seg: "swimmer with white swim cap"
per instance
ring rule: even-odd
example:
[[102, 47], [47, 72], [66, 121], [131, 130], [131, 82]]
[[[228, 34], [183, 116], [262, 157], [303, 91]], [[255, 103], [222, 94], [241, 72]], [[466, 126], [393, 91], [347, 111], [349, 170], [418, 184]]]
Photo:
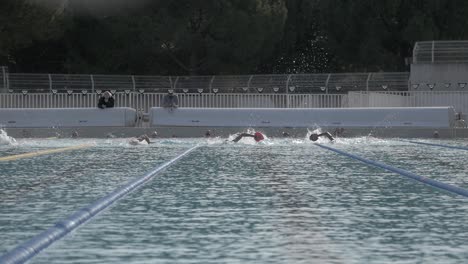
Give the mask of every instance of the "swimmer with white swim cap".
[[319, 138], [320, 137], [324, 136], [328, 138], [330, 141], [334, 141], [334, 139], [332, 135], [328, 132], [323, 132], [325, 133], [318, 134], [314, 133], [310, 135], [309, 139], [312, 141], [317, 141]]
[[138, 137], [130, 139], [129, 144], [133, 145], [137, 145], [141, 144], [145, 142], [148, 144], [150, 144], [151, 143], [149, 137], [145, 134], [143, 135], [142, 135]]

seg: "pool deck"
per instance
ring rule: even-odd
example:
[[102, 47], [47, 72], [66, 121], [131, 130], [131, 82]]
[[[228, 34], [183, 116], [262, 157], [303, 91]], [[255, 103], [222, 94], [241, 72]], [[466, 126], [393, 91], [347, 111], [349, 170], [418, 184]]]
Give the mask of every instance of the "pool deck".
[[[288, 133], [290, 137], [304, 138], [308, 132], [307, 128], [281, 128], [263, 127], [259, 128], [237, 127], [177, 127], [78, 127], [56, 128], [4, 128], [8, 135], [17, 138], [48, 138], [53, 137], [66, 138], [70, 138], [74, 132], [77, 132], [79, 138], [113, 138], [111, 137], [124, 138], [138, 136], [144, 134], [153, 135], [156, 130], [158, 137], [165, 138], [194, 138], [205, 137], [205, 133], [209, 130], [212, 137], [227, 137], [230, 135], [241, 132], [246, 132], [248, 129], [262, 132], [269, 137], [283, 137], [284, 132]], [[342, 134], [337, 135], [339, 137], [350, 137], [371, 136], [385, 138], [433, 138], [436, 130], [440, 138], [468, 138], [468, 128], [400, 128], [380, 128], [364, 128], [345, 128]], [[334, 135], [335, 127], [321, 127], [321, 131], [328, 131]], [[315, 130], [311, 126], [310, 131]]]

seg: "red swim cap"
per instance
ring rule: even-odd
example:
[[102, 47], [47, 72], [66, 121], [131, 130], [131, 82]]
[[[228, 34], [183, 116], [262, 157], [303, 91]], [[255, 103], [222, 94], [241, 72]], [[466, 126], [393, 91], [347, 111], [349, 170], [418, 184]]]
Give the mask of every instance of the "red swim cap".
[[264, 138], [263, 134], [259, 132], [255, 132], [254, 137], [255, 141], [258, 142], [262, 141]]

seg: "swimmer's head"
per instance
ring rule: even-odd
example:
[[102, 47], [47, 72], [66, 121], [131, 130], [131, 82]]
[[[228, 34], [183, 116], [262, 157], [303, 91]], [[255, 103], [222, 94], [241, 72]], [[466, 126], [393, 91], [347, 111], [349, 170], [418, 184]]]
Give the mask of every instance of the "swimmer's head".
[[318, 136], [317, 134], [311, 134], [309, 138], [311, 141], [317, 141], [319, 137]]
[[108, 91], [107, 91], [103, 93], [103, 97], [106, 99], [110, 99], [108, 98], [112, 97], [112, 94]]
[[257, 142], [259, 142], [263, 140], [264, 138], [263, 134], [259, 132], [255, 132], [254, 136], [254, 140]]

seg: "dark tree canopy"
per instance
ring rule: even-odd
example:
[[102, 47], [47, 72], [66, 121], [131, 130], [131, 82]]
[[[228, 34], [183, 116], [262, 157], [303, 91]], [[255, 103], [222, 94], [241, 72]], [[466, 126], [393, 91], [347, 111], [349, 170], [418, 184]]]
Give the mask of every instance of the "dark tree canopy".
[[468, 2], [460, 0], [224, 0], [16, 0], [2, 0], [0, 4], [0, 65], [10, 66], [10, 71], [115, 74], [189, 75], [220, 74], [287, 73], [394, 71], [408, 70], [404, 59], [411, 56], [414, 42], [425, 40], [457, 40], [468, 39]]

